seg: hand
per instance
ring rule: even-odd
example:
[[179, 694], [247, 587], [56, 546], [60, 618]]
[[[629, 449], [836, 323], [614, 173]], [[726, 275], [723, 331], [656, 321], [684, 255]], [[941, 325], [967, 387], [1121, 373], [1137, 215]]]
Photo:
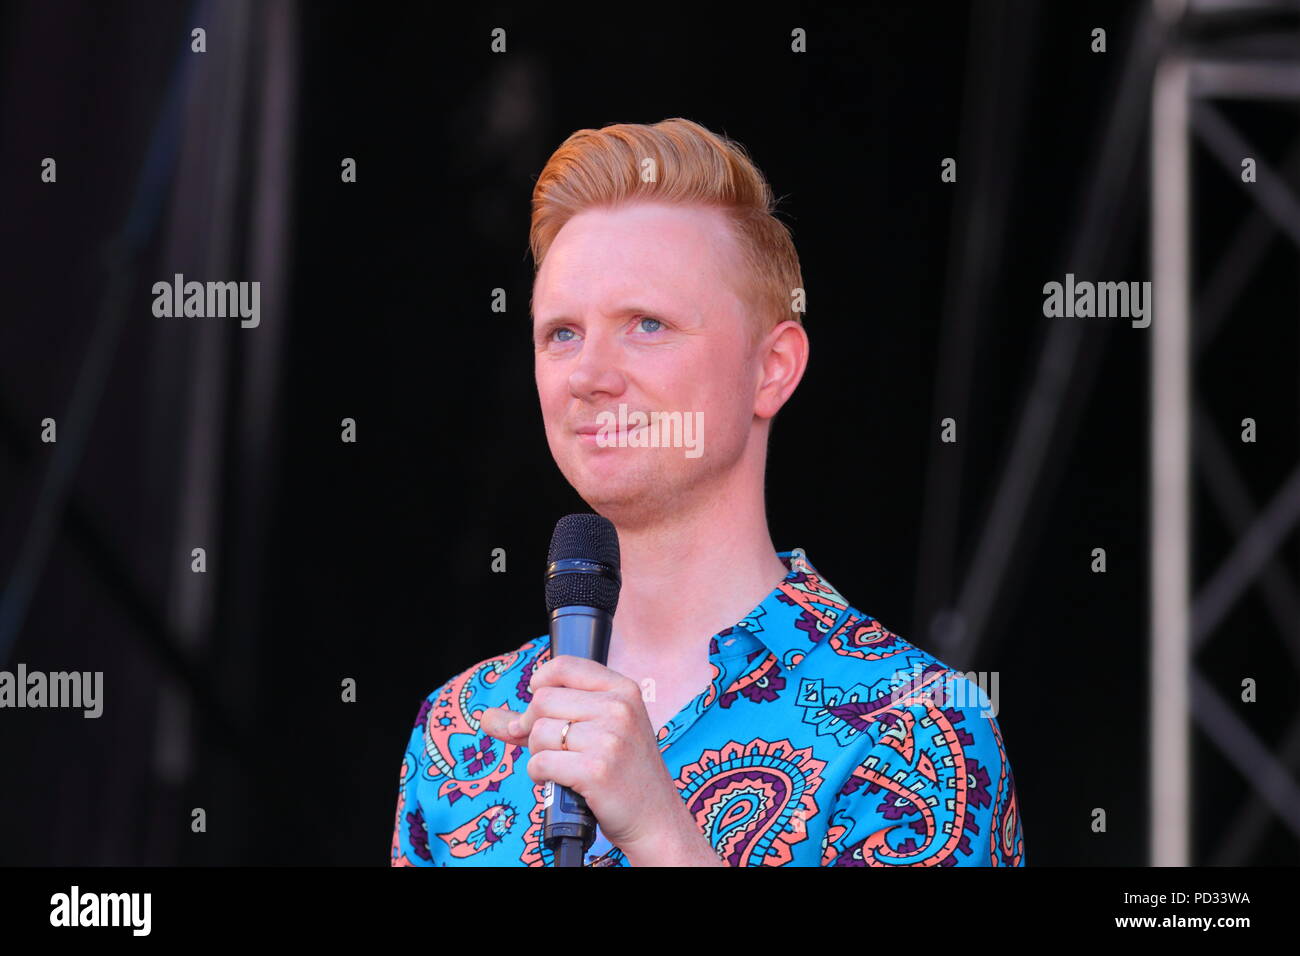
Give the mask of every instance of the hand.
[[[535, 782], [550, 780], [583, 796], [607, 839], [626, 854], [631, 865], [723, 865], [693, 820], [666, 768], [637, 682], [592, 660], [561, 654], [539, 665], [530, 682], [533, 699], [522, 715], [515, 716], [507, 707], [486, 709], [480, 716], [480, 728], [492, 737], [530, 750], [526, 771]], [[561, 750], [561, 731], [570, 719], [566, 750]]]

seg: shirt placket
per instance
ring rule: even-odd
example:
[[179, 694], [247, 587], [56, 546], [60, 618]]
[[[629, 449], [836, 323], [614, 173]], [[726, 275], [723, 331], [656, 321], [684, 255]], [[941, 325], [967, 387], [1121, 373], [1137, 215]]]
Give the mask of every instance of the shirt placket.
[[[660, 752], [664, 753], [687, 733], [704, 714], [706, 710], [700, 706], [701, 699], [708, 695], [714, 683], [720, 688], [718, 696], [707, 709], [711, 710], [719, 706], [718, 701], [726, 693], [755, 666], [761, 663], [767, 651], [754, 636], [745, 631], [734, 630], [731, 635], [719, 638], [715, 636], [719, 650], [709, 656], [710, 661], [719, 671], [719, 676], [707, 687], [703, 689], [671, 719], [669, 736], [660, 744]], [[750, 657], [756, 651], [763, 652], [751, 661]], [[725, 644], [728, 640], [735, 641], [729, 646]]]
[[[756, 637], [738, 625], [730, 635], [715, 635], [709, 646], [717, 645], [718, 651], [710, 654], [709, 659], [719, 671], [719, 677], [714, 681], [721, 690], [719, 698], [729, 692], [735, 684], [756, 667], [761, 665], [767, 654], [766, 649]], [[712, 689], [712, 684], [702, 690], [671, 719], [669, 736], [660, 744], [660, 753], [664, 753], [695, 725], [705, 712], [698, 704]], [[620, 848], [614, 847], [603, 855], [584, 864], [588, 866], [626, 865], [626, 859]], [[720, 706], [716, 699], [706, 710], [714, 710]]]

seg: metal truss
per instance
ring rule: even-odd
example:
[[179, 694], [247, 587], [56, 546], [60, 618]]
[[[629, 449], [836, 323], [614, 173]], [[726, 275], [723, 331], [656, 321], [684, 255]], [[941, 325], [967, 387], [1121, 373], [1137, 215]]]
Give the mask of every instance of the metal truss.
[[[1193, 721], [1254, 790], [1251, 800], [1226, 827], [1219, 847], [1195, 860], [1225, 866], [1244, 862], [1269, 821], [1268, 810], [1300, 840], [1300, 792], [1292, 773], [1300, 758], [1300, 716], [1283, 734], [1278, 753], [1273, 753], [1195, 666], [1195, 657], [1250, 585], [1258, 584], [1292, 659], [1300, 671], [1300, 596], [1277, 551], [1300, 519], [1300, 462], [1262, 508], [1252, 502], [1225, 446], [1193, 394], [1195, 355], [1208, 344], [1278, 233], [1300, 247], [1300, 203], [1286, 181], [1300, 175], [1300, 137], [1279, 170], [1267, 164], [1224, 115], [1220, 101], [1300, 101], [1300, 47], [1295, 30], [1235, 37], [1231, 44], [1192, 38], [1195, 26], [1215, 25], [1214, 16], [1295, 12], [1295, 3], [1203, 4], [1156, 3], [1165, 19], [1180, 21], [1155, 69], [1151, 104], [1151, 259], [1155, 301], [1151, 355], [1151, 492], [1150, 863], [1161, 867], [1191, 864], [1191, 727]], [[1239, 231], [1194, 300], [1191, 242], [1195, 230], [1191, 172], [1193, 138], [1203, 144], [1258, 205]], [[1197, 593], [1193, 594], [1189, 557], [1192, 540], [1191, 505], [1193, 466], [1201, 468], [1211, 498], [1237, 543]], [[1247, 155], [1256, 161], [1256, 183], [1241, 183], [1241, 162]]]

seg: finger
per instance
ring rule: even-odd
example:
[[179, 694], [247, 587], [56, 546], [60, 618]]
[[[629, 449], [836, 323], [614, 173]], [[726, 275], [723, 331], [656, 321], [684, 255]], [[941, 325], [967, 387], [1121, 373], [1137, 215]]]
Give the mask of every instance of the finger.
[[519, 713], [509, 709], [506, 704], [499, 707], [493, 707], [484, 709], [479, 716], [479, 729], [483, 732], [506, 743], [517, 746], [527, 746], [528, 733], [510, 730], [510, 723], [520, 717]]
[[[563, 752], [583, 751], [588, 753], [603, 752], [605, 731], [593, 722], [544, 717], [536, 721], [528, 737], [527, 748], [534, 754], [549, 750], [557, 750]], [[563, 729], [567, 723], [570, 727], [566, 736]]]
[[534, 670], [530, 683], [530, 690], [546, 686], [561, 686], [590, 691], [619, 692], [631, 692], [633, 688], [639, 694], [639, 686], [629, 678], [595, 661], [571, 655], [559, 655], [545, 661]]
[[567, 787], [586, 797], [593, 784], [596, 766], [595, 761], [591, 756], [578, 751], [543, 750], [535, 753], [529, 757], [526, 767], [527, 773], [537, 784], [549, 780], [557, 785]]
[[607, 694], [558, 686], [547, 686], [544, 693], [535, 693], [527, 709], [518, 718], [517, 732], [527, 736], [538, 718], [550, 718], [563, 720], [588, 721], [607, 719], [614, 713], [611, 709], [612, 699]]

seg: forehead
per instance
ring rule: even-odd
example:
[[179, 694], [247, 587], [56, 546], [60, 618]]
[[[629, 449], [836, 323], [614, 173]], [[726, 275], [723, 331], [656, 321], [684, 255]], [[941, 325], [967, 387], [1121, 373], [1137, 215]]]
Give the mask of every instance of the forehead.
[[705, 307], [716, 308], [725, 301], [735, 303], [733, 287], [740, 258], [725, 213], [709, 207], [636, 203], [614, 208], [587, 209], [568, 221], [553, 240], [537, 276], [533, 296], [534, 314], [538, 320], [588, 309], [604, 309], [632, 299], [648, 307], [694, 311]]

